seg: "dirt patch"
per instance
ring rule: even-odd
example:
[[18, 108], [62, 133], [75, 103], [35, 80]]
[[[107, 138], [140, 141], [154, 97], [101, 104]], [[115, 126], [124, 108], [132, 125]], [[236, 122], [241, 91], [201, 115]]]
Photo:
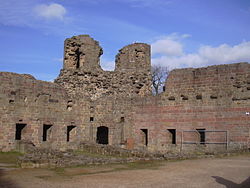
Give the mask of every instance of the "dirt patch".
[[172, 161], [171, 162], [163, 161], [151, 162], [153, 161], [125, 164], [102, 165], [94, 166], [85, 166], [73, 168], [41, 169], [20, 169], [3, 172], [0, 177], [13, 185], [21, 188], [24, 187], [29, 187], [31, 184], [33, 188], [44, 187], [91, 187], [145, 187], [200, 187], [208, 188], [213, 187], [230, 187], [231, 185], [235, 187], [250, 187], [250, 155], [243, 155], [231, 157], [200, 159], [194, 160]]

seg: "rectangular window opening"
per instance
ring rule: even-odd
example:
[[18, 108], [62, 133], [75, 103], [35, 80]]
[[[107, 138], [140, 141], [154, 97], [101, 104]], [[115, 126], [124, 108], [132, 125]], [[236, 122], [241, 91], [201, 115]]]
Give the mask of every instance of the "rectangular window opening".
[[120, 122], [125, 122], [125, 118], [123, 117], [121, 117]]
[[90, 117], [90, 122], [93, 122], [94, 121], [94, 117]]
[[168, 100], [173, 101], [175, 101], [175, 97], [173, 96], [172, 96], [168, 98]]
[[67, 142], [71, 141], [70, 140], [70, 133], [72, 130], [73, 129], [77, 126], [70, 125], [72, 126], [67, 126]]
[[168, 130], [170, 134], [171, 145], [172, 144], [176, 144], [176, 129], [168, 129]]
[[44, 124], [43, 127], [43, 134], [42, 141], [47, 141], [49, 136], [50, 136], [51, 132], [51, 129], [52, 125], [48, 125]]
[[16, 140], [21, 140], [22, 138], [22, 130], [25, 128], [26, 124], [16, 124], [15, 141]]
[[15, 101], [11, 99], [10, 101], [9, 99], [9, 103], [12, 104], [15, 102]]
[[198, 100], [202, 100], [202, 95], [197, 95], [196, 98]]
[[217, 99], [218, 97], [214, 95], [211, 95], [210, 98], [213, 99]]
[[148, 129], [141, 129], [143, 135], [142, 140], [143, 143], [146, 147], [148, 144]]
[[200, 138], [200, 144], [205, 144], [205, 129], [196, 129], [198, 132], [200, 136], [199, 140]]

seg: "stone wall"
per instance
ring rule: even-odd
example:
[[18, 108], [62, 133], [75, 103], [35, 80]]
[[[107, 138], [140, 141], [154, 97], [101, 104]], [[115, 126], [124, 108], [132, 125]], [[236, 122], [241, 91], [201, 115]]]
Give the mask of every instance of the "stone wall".
[[196, 102], [209, 103], [219, 105], [231, 105], [241, 103], [242, 105], [249, 106], [250, 86], [250, 69], [248, 63], [240, 63], [236, 64], [222, 65], [195, 69], [191, 68], [187, 69], [179, 69], [172, 71], [168, 78], [168, 81], [165, 86], [170, 99], [171, 98], [176, 98], [177, 101]]
[[[180, 151], [182, 141], [187, 142], [195, 142], [192, 144], [184, 144], [183, 149], [198, 145], [208, 150], [215, 146], [226, 149], [226, 144], [218, 144], [227, 141], [226, 137], [228, 133], [228, 144], [231, 149], [242, 147], [249, 147], [250, 139], [250, 115], [248, 115], [250, 108], [250, 64], [246, 63], [237, 63], [239, 64], [222, 65], [196, 69], [185, 69], [173, 70], [170, 74], [166, 83], [166, 92], [157, 97], [146, 98], [144, 101], [138, 104], [134, 117], [135, 123], [134, 134], [137, 147], [146, 147], [143, 139], [144, 135], [141, 129], [148, 129], [148, 147], [152, 150], [160, 150], [165, 151], [171, 149]], [[208, 144], [200, 145], [200, 133], [194, 131], [198, 129], [204, 129], [207, 131], [216, 131], [220, 130], [226, 132], [205, 132], [205, 141], [210, 143], [217, 142], [214, 144]], [[176, 144], [172, 144], [172, 136], [169, 129], [176, 129]], [[185, 132], [190, 130], [194, 132]]]
[[[78, 100], [77, 104], [76, 102], [68, 97], [65, 89], [54, 83], [46, 82], [37, 80], [29, 75], [22, 75], [13, 73], [1, 72], [0, 75], [0, 124], [1, 128], [0, 135], [0, 147], [2, 151], [15, 149], [16, 145], [21, 140], [25, 140], [33, 142], [38, 147], [59, 147], [64, 148], [72, 142], [78, 142], [78, 140], [82, 140], [82, 134], [86, 139], [84, 122], [87, 119], [85, 114], [89, 114], [84, 110], [77, 110], [83, 106], [88, 106], [88, 101], [84, 101]], [[66, 141], [67, 133], [67, 127], [72, 125], [77, 127], [70, 132], [70, 142]], [[47, 130], [46, 141], [43, 141], [43, 133], [44, 125], [52, 126]], [[20, 133], [20, 138], [16, 138], [16, 134]], [[18, 128], [20, 132], [18, 133]]]
[[145, 150], [153, 152], [178, 152], [188, 150], [203, 151], [233, 149], [243, 149], [249, 147], [250, 139], [250, 84], [250, 63], [243, 63], [214, 66], [196, 69], [178, 69], [171, 72], [166, 83], [166, 91], [158, 96], [151, 96], [150, 51], [150, 46], [142, 43], [131, 44], [121, 49], [116, 57], [116, 67], [114, 71], [103, 71], [100, 66], [99, 60], [102, 50], [98, 43], [87, 35], [81, 35], [65, 40], [64, 65], [55, 83], [40, 81], [29, 75], [23, 75], [12, 73], [0, 72], [0, 151], [8, 151], [20, 147], [20, 141], [34, 144], [35, 147], [65, 150], [70, 149], [78, 149], [81, 142], [106, 144], [123, 148]]

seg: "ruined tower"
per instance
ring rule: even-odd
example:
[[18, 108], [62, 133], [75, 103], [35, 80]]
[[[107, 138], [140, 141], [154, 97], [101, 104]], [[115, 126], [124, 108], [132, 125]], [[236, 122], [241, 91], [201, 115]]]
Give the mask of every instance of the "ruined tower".
[[102, 55], [103, 51], [98, 42], [93, 39], [88, 35], [79, 35], [65, 40], [64, 47], [64, 65], [59, 76], [55, 81], [57, 83], [63, 86], [67, 90], [70, 95], [84, 96], [93, 100], [105, 96], [124, 96], [128, 97], [139, 96], [144, 96], [151, 95], [151, 76], [150, 47], [148, 44], [140, 43], [136, 43], [128, 45], [122, 48], [116, 56], [115, 64], [115, 71], [103, 71], [100, 65], [100, 56]]
[[116, 56], [116, 62], [115, 71], [122, 71], [122, 72], [126, 71], [139, 72], [150, 72], [151, 67], [150, 58], [151, 60], [150, 53], [150, 46], [146, 44], [142, 43], [135, 43], [126, 46], [122, 48]]
[[93, 39], [88, 35], [79, 35], [79, 36], [66, 39], [64, 43], [64, 66], [63, 68], [67, 70], [76, 70], [81, 69], [90, 70], [101, 69], [100, 64], [100, 56], [101, 56], [103, 52], [101, 47], [100, 47], [98, 42]]

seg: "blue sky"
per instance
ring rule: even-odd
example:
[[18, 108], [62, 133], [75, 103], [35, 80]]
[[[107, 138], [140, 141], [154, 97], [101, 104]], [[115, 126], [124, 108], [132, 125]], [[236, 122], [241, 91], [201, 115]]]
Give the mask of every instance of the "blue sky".
[[114, 67], [114, 60], [118, 50], [124, 46], [134, 42], [144, 42], [152, 45], [152, 63], [173, 68], [200, 67], [218, 64], [223, 64], [247, 61], [250, 62], [250, 0], [56, 0], [52, 1], [46, 0], [0, 0], [0, 71], [4, 71], [22, 73], [28, 73], [33, 75], [38, 79], [50, 81], [56, 78], [62, 66], [63, 48], [63, 43], [65, 39], [75, 35], [84, 34], [88, 34], [100, 43], [103, 48], [104, 52], [101, 58], [102, 67], [106, 70], [112, 70]]

